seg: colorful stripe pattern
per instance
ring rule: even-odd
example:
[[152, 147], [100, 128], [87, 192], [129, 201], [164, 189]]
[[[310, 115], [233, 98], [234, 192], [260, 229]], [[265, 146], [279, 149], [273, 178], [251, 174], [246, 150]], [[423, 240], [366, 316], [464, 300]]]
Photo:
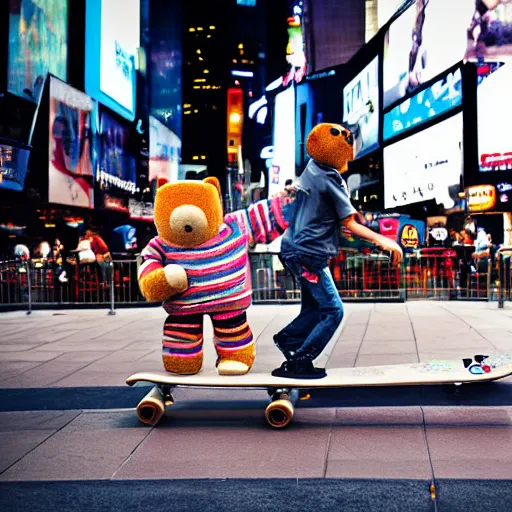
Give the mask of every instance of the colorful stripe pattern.
[[160, 269], [169, 264], [179, 264], [186, 270], [189, 286], [186, 291], [170, 298], [163, 304], [167, 312], [181, 314], [210, 313], [245, 310], [251, 304], [251, 292], [247, 248], [248, 243], [269, 243], [283, 233], [288, 224], [287, 220], [290, 206], [289, 195], [277, 195], [269, 200], [259, 201], [248, 208], [226, 215], [218, 236], [196, 247], [186, 248], [168, 245], [158, 237], [153, 238], [142, 252], [143, 263], [139, 269], [139, 281], [156, 269]]
[[[164, 365], [167, 371], [180, 374], [195, 374], [201, 369], [203, 357], [203, 314], [195, 315], [169, 315], [164, 325], [163, 348], [162, 354]], [[255, 355], [253, 336], [247, 321], [246, 312], [235, 312], [212, 315], [212, 322], [214, 329], [214, 341], [218, 356], [218, 362], [223, 359], [228, 359], [243, 362], [251, 368]]]

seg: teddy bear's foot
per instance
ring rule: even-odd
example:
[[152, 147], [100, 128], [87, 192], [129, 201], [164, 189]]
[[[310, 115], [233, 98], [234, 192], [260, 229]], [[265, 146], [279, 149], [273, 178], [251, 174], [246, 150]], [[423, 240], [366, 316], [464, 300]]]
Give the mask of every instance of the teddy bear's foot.
[[201, 370], [202, 364], [202, 353], [192, 357], [174, 357], [171, 355], [163, 354], [163, 360], [164, 366], [166, 371], [174, 374], [183, 375], [192, 375], [197, 374]]
[[227, 360], [221, 360], [218, 364], [217, 369], [219, 375], [243, 375], [247, 373], [250, 369], [248, 365], [239, 361], [231, 360], [225, 359]]

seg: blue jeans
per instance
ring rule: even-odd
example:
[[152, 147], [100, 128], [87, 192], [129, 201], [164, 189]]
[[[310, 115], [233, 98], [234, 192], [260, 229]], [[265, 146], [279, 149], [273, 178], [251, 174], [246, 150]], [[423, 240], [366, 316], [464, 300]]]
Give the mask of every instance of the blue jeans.
[[297, 317], [274, 337], [275, 343], [288, 360], [300, 357], [312, 360], [319, 356], [331, 339], [338, 327], [343, 317], [344, 312], [342, 302], [328, 267], [324, 267], [321, 271], [315, 271], [319, 281], [315, 284], [302, 276], [304, 269], [296, 260], [284, 262], [289, 270], [300, 279], [301, 295], [301, 311]]

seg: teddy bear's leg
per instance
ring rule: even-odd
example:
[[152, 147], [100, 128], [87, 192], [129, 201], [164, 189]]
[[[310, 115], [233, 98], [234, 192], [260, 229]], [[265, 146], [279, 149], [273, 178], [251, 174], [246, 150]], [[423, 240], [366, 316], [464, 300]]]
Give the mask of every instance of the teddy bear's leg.
[[162, 354], [164, 366], [167, 371], [172, 373], [186, 375], [195, 374], [199, 372], [202, 366], [203, 354], [203, 315], [169, 315], [166, 320], [164, 326]]
[[227, 313], [212, 315], [212, 322], [214, 330], [214, 341], [216, 350], [218, 355], [217, 366], [218, 373], [221, 375], [241, 375], [247, 373], [252, 367], [255, 357], [255, 344], [252, 333], [247, 321], [246, 312], [240, 310]]

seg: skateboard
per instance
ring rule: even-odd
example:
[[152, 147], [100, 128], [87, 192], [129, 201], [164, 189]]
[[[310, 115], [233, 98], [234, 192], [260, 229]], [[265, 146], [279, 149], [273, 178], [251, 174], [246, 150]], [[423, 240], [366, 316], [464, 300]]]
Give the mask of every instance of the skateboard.
[[477, 355], [463, 359], [434, 361], [409, 364], [365, 367], [328, 369], [326, 378], [312, 380], [307, 380], [275, 377], [267, 373], [250, 373], [239, 376], [219, 376], [215, 369], [201, 371], [199, 374], [186, 376], [175, 375], [165, 372], [149, 372], [137, 373], [129, 377], [126, 382], [131, 386], [143, 383], [156, 384], [137, 406], [137, 416], [142, 423], [155, 426], [163, 416], [166, 406], [170, 406], [175, 402], [172, 393], [174, 388], [182, 387], [254, 389], [267, 390], [271, 401], [266, 408], [265, 416], [269, 425], [276, 428], [283, 428], [291, 422], [294, 416], [294, 408], [298, 401], [308, 399], [312, 391], [318, 388], [367, 387], [462, 384], [494, 381], [512, 375], [512, 354], [499, 354], [494, 356]]

